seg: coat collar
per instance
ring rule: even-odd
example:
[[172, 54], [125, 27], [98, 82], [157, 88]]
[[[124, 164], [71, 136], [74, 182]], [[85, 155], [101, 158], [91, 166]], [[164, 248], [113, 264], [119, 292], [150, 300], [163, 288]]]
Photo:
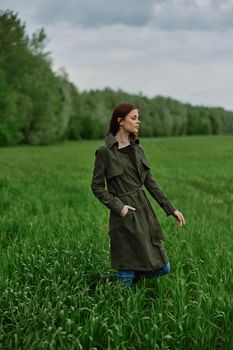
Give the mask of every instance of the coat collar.
[[[114, 136], [113, 137], [112, 133], [110, 133], [106, 136], [105, 141], [105, 142], [110, 149], [114, 144], [118, 144], [118, 142]], [[135, 138], [136, 139], [130, 138], [131, 145], [132, 144], [139, 144], [139, 139]]]

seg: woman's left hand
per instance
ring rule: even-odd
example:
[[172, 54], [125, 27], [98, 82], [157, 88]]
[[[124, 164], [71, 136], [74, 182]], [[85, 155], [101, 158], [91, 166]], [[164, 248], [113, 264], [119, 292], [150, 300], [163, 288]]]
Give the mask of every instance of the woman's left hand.
[[175, 217], [179, 226], [181, 226], [185, 225], [185, 220], [181, 212], [177, 210], [172, 214], [175, 216]]

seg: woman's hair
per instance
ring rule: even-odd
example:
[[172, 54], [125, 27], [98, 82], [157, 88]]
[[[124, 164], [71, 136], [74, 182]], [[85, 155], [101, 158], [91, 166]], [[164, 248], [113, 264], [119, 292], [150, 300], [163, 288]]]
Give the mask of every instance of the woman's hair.
[[[131, 104], [125, 102], [118, 104], [114, 109], [112, 115], [109, 125], [109, 129], [108, 133], [112, 133], [112, 134], [114, 137], [119, 129], [120, 125], [118, 121], [118, 118], [120, 118], [124, 119], [131, 111], [136, 109], [139, 113], [140, 112], [139, 108]], [[135, 138], [135, 135], [131, 133], [130, 133], [129, 137]]]

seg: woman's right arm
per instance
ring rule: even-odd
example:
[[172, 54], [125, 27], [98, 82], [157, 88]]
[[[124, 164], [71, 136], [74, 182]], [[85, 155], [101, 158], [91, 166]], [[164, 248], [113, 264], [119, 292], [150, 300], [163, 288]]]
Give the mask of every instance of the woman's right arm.
[[95, 162], [94, 166], [93, 173], [91, 188], [93, 193], [106, 207], [110, 209], [117, 214], [120, 215], [124, 205], [120, 199], [107, 191], [105, 188], [105, 163], [100, 150], [97, 150], [95, 154]]

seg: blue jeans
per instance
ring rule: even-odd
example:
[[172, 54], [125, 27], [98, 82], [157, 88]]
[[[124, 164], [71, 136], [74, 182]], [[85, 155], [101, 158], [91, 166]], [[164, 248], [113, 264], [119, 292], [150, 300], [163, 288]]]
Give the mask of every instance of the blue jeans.
[[164, 266], [153, 271], [136, 271], [122, 270], [118, 270], [116, 277], [116, 279], [124, 285], [124, 286], [129, 288], [132, 287], [133, 283], [134, 282], [135, 282], [141, 278], [148, 278], [157, 277], [166, 274], [170, 272], [170, 265], [169, 260]]

